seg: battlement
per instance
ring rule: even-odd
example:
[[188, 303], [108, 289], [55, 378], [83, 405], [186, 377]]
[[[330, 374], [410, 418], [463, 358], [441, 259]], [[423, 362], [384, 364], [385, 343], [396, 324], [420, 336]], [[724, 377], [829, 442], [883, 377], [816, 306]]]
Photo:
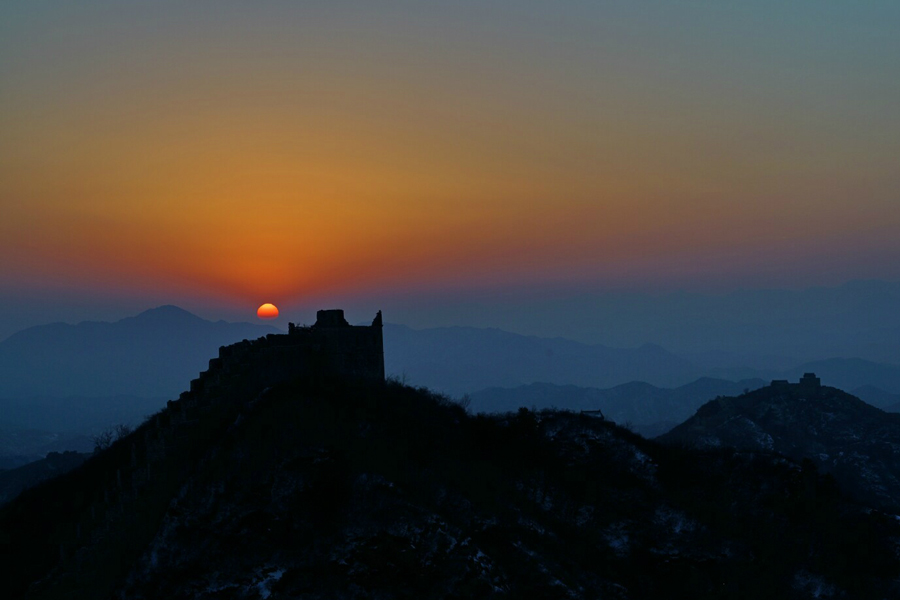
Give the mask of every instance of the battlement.
[[349, 323], [345, 319], [343, 310], [339, 309], [330, 309], [328, 310], [321, 310], [317, 311], [317, 319], [313, 327], [321, 328], [350, 327]]
[[190, 383], [190, 390], [182, 393], [178, 400], [170, 400], [166, 408], [143, 423], [131, 434], [114, 444], [97, 459], [89, 462], [99, 483], [93, 495], [84, 495], [74, 501], [77, 521], [74, 532], [57, 536], [60, 558], [65, 560], [84, 546], [85, 537], [110, 530], [115, 522], [127, 515], [146, 487], [171, 485], [183, 476], [184, 458], [204, 444], [211, 432], [223, 432], [262, 400], [273, 385], [305, 377], [311, 380], [333, 378], [384, 381], [384, 363], [381, 312], [377, 314], [370, 326], [350, 326], [341, 310], [318, 311], [316, 324], [312, 326], [298, 326], [291, 323], [287, 334], [274, 334], [221, 347], [217, 356], [209, 361], [209, 368]]
[[821, 386], [821, 379], [813, 373], [805, 373], [798, 384], [802, 389], [807, 390], [818, 390]]

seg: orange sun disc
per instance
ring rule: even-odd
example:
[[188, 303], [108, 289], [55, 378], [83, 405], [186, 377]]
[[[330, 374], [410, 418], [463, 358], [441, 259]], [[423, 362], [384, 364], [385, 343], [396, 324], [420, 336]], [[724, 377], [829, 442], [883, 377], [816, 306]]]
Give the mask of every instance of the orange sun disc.
[[279, 312], [278, 308], [274, 305], [270, 303], [265, 303], [260, 306], [257, 311], [257, 316], [261, 319], [273, 319], [279, 317]]

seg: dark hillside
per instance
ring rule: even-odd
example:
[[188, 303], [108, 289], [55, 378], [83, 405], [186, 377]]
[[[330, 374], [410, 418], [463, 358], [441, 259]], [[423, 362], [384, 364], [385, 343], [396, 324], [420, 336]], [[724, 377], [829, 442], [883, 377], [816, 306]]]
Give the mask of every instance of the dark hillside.
[[855, 598], [883, 598], [900, 592], [893, 582], [900, 573], [895, 549], [900, 530], [895, 520], [851, 505], [813, 468], [763, 454], [728, 450], [698, 451], [659, 446], [601, 419], [550, 411], [472, 417], [440, 396], [398, 385], [308, 385], [297, 383], [278, 386], [248, 404], [219, 405], [187, 431], [166, 440], [166, 452], [154, 460], [140, 453], [159, 447], [136, 443], [162, 433], [167, 412], [69, 474], [31, 489], [0, 511], [3, 579], [11, 598], [245, 598], [597, 598], [805, 598], [816, 588]]
[[825, 386], [805, 390], [801, 385], [773, 385], [733, 398], [719, 398], [704, 405], [688, 420], [660, 438], [661, 441], [683, 443], [702, 448], [727, 446], [751, 451], [779, 453], [797, 460], [808, 459], [824, 472], [832, 474], [849, 493], [867, 504], [895, 510], [900, 506], [900, 415], [884, 412], [839, 389]]

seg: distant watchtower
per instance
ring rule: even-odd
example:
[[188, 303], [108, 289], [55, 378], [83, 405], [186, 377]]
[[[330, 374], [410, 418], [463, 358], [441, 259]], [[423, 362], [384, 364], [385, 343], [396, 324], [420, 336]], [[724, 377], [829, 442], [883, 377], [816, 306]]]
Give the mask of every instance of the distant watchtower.
[[786, 380], [772, 380], [771, 387], [776, 390], [787, 393], [793, 392], [798, 393], [815, 395], [821, 388], [821, 380], [813, 373], [805, 373], [797, 384], [791, 384]]

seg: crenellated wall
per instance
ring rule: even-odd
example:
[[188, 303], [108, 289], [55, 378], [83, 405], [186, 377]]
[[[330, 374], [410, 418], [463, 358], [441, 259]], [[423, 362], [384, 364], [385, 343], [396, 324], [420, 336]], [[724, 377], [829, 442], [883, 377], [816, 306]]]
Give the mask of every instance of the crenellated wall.
[[126, 437], [87, 462], [82, 469], [92, 471], [96, 485], [71, 507], [79, 516], [76, 530], [58, 533], [59, 556], [61, 561], [78, 560], [87, 544], [100, 543], [115, 530], [112, 523], [128, 517], [135, 502], [147, 502], [147, 494], [165, 499], [182, 480], [188, 457], [196, 448], [203, 448], [203, 439], [225, 429], [245, 411], [251, 410], [267, 389], [279, 383], [305, 377], [313, 379], [334, 377], [384, 381], [384, 362], [381, 312], [369, 326], [351, 326], [343, 319], [343, 311], [319, 311], [317, 323], [310, 327], [290, 325], [288, 334], [271, 334], [261, 338], [220, 347], [218, 356], [209, 360], [209, 368], [190, 383], [190, 389]]
[[218, 357], [209, 360], [209, 368], [190, 383], [190, 390], [181, 394], [179, 400], [169, 402], [169, 407], [179, 411], [183, 409], [189, 413], [194, 408], [215, 400], [227, 400], [255, 395], [267, 387], [300, 377], [321, 378], [335, 377], [384, 381], [384, 364], [382, 322], [380, 310], [370, 326], [351, 326], [345, 321], [341, 310], [319, 311], [316, 324], [308, 327], [296, 326], [291, 322], [288, 334], [271, 334], [253, 341], [246, 340], [229, 346], [220, 347]]

